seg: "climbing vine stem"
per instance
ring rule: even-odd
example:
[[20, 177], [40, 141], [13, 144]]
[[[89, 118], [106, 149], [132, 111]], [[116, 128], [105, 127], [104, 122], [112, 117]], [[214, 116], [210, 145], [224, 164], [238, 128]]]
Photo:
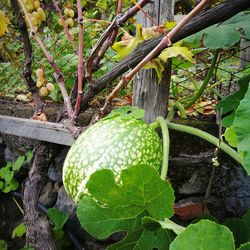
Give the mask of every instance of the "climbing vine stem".
[[157, 117], [156, 121], [161, 128], [163, 140], [163, 157], [161, 173], [161, 179], [165, 180], [167, 175], [168, 170], [169, 152], [170, 142], [169, 133], [168, 129], [167, 124], [163, 117]]

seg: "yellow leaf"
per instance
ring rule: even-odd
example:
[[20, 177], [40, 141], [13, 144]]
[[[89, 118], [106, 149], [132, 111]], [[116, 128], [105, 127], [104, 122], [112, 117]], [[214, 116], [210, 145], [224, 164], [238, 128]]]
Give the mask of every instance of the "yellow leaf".
[[161, 81], [162, 77], [162, 73], [164, 69], [163, 65], [162, 64], [159, 59], [154, 59], [150, 61], [144, 66], [145, 69], [149, 69], [152, 68], [156, 70], [157, 76], [159, 80], [159, 82]]
[[142, 35], [144, 39], [145, 40], [146, 40], [157, 37], [163, 34], [166, 30], [164, 27], [160, 26], [151, 26], [153, 27], [146, 28], [142, 28]]
[[168, 30], [170, 30], [174, 28], [176, 24], [176, 21], [174, 21], [170, 22], [172, 21], [167, 21], [163, 23], [163, 27], [167, 29]]
[[122, 40], [118, 42], [114, 43], [115, 44], [111, 47], [117, 52], [119, 56], [121, 60], [122, 59], [128, 55], [131, 52], [135, 49], [139, 42], [136, 38], [128, 34], [125, 34], [122, 38]]
[[10, 23], [8, 18], [5, 16], [4, 12], [0, 10], [0, 37], [4, 35], [5, 32], [8, 32], [7, 25]]
[[177, 57], [179, 55], [180, 55], [185, 59], [191, 62], [193, 62], [193, 58], [192, 57], [193, 55], [191, 51], [189, 51], [187, 47], [183, 47], [173, 46], [174, 47], [165, 48], [167, 49], [163, 50], [159, 56], [159, 57], [162, 61], [166, 62], [168, 58]]
[[144, 40], [142, 32], [143, 30], [142, 25], [138, 24], [137, 24], [136, 28], [137, 32], [137, 38], [139, 42], [145, 41]]

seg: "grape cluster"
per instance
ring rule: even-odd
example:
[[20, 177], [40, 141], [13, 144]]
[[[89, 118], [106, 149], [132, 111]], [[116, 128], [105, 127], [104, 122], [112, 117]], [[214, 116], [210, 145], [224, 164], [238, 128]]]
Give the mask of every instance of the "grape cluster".
[[36, 71], [37, 80], [36, 87], [41, 89], [39, 90], [40, 96], [44, 97], [48, 95], [50, 91], [51, 92], [54, 91], [55, 88], [53, 83], [49, 82], [47, 82], [45, 78], [44, 71], [42, 68], [38, 68]]
[[[64, 11], [64, 16], [65, 22], [68, 28], [69, 26], [71, 29], [74, 25], [74, 19], [73, 21], [74, 14], [74, 10], [69, 8], [65, 8]], [[63, 26], [63, 24], [61, 20], [62, 19], [58, 19], [58, 21], [59, 25]]]
[[40, 1], [38, 0], [24, 0], [24, 4], [28, 12], [31, 21], [36, 31], [43, 20], [44, 21], [46, 20], [46, 16], [44, 11], [41, 7]]

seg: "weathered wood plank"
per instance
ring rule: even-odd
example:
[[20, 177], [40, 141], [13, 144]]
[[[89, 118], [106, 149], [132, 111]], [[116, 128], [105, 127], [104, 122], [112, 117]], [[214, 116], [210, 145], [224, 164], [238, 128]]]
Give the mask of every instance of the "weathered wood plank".
[[70, 132], [67, 130], [63, 124], [49, 122], [45, 122], [14, 117], [0, 115], [0, 133], [2, 133], [20, 136], [38, 140], [50, 142], [63, 145], [71, 146], [74, 140]]

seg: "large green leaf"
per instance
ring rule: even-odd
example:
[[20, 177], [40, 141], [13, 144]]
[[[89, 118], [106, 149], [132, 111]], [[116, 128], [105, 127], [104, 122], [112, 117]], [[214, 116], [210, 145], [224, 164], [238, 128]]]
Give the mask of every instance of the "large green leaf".
[[68, 214], [62, 211], [55, 208], [49, 208], [48, 211], [48, 216], [49, 218], [53, 223], [55, 227], [55, 230], [60, 229], [62, 229], [64, 225], [68, 219]]
[[236, 249], [239, 250], [250, 250], [250, 242], [243, 244], [238, 248]]
[[162, 228], [158, 228], [155, 230], [142, 230], [136, 231], [129, 233], [127, 237], [121, 241], [108, 247], [107, 250], [150, 250], [152, 249], [165, 250], [169, 249], [170, 244], [173, 240], [174, 238], [174, 234], [166, 230], [160, 229]]
[[232, 113], [224, 118], [223, 118], [222, 122], [223, 126], [228, 127], [230, 127], [233, 123], [235, 116], [235, 112], [239, 105], [241, 100], [243, 99], [247, 91], [249, 85], [250, 79], [250, 75], [248, 75], [240, 79], [238, 83], [240, 88], [239, 91], [238, 91], [227, 96], [220, 101], [216, 107], [216, 109], [220, 111], [222, 108], [222, 114], [226, 114], [230, 112], [232, 112]]
[[233, 235], [231, 231], [226, 227], [222, 225], [217, 224], [214, 222], [207, 220], [201, 220], [199, 223], [189, 225], [186, 230], [177, 236], [170, 246], [170, 250], [191, 250], [189, 249], [196, 250], [235, 250]]
[[181, 233], [185, 230], [185, 227], [179, 225], [167, 218], [166, 218], [162, 221], [157, 220], [153, 218], [146, 216], [142, 219], [143, 225], [143, 227], [147, 229], [158, 228], [166, 229], [171, 230], [177, 235]]
[[185, 41], [192, 43], [196, 43], [202, 40], [205, 46], [211, 49], [217, 49], [222, 48], [229, 47], [239, 42], [242, 33], [246, 38], [250, 38], [250, 11], [246, 11], [238, 14], [234, 16], [228, 20], [220, 24], [217, 24], [207, 28], [185, 39]]
[[249, 241], [250, 241], [250, 229], [246, 223], [242, 219], [238, 218], [230, 218], [224, 222], [224, 226], [225, 225], [232, 231], [234, 236], [235, 242], [236, 247], [239, 247], [241, 244], [246, 243]]
[[244, 215], [242, 218], [242, 219], [248, 226], [250, 229], [250, 209], [248, 209], [248, 210]]
[[237, 135], [235, 131], [233, 126], [231, 126], [227, 128], [224, 134], [225, 138], [228, 142], [231, 147], [235, 147], [236, 149], [238, 141]]
[[[139, 230], [138, 239], [142, 240], [140, 244], [144, 242], [144, 235], [147, 234], [142, 227], [141, 219], [147, 214], [157, 219], [170, 218], [173, 214], [173, 209], [174, 195], [173, 190], [169, 182], [161, 179], [157, 171], [153, 168], [147, 165], [136, 165], [122, 171], [120, 180], [117, 184], [117, 178], [111, 170], [105, 169], [97, 171], [91, 176], [87, 184], [88, 189], [93, 198], [89, 197], [83, 198], [80, 202], [77, 209], [77, 215], [81, 224], [85, 230], [98, 239], [103, 239], [116, 232], [123, 231], [127, 231], [129, 239], [134, 232]], [[131, 244], [126, 238], [123, 244]], [[152, 235], [155, 235], [155, 231]], [[158, 235], [160, 237], [162, 233]]]
[[234, 129], [237, 135], [238, 142], [237, 145], [238, 151], [243, 153], [243, 165], [249, 175], [250, 173], [250, 128], [249, 124], [250, 112], [250, 89], [249, 87], [244, 98], [240, 103], [236, 111], [235, 118], [233, 124]]

